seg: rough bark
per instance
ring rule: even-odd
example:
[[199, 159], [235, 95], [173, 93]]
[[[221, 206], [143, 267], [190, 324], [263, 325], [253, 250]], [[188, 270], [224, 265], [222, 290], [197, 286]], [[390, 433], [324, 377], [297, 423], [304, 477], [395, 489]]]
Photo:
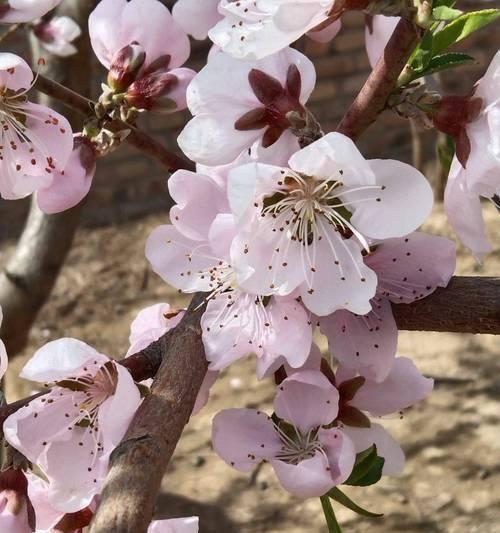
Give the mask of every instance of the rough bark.
[[384, 53], [372, 71], [369, 77], [358, 95], [347, 111], [340, 123], [337, 130], [356, 141], [376, 119], [385, 108], [387, 100], [395, 85], [421, 34], [421, 30], [416, 27], [414, 23], [403, 18], [398, 24], [388, 43]]
[[111, 456], [111, 467], [102, 493], [100, 506], [89, 533], [144, 533], [149, 526], [163, 475], [192, 411], [198, 393], [206, 373], [207, 363], [201, 338], [200, 318], [203, 312], [203, 294], [194, 297], [189, 310], [167, 343], [160, 343], [163, 360], [155, 379], [151, 391], [138, 410], [124, 438]]

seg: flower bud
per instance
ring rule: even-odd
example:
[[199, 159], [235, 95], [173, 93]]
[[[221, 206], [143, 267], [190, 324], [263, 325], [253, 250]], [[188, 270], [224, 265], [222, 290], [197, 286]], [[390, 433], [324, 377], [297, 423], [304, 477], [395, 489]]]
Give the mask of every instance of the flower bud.
[[166, 70], [159, 70], [137, 80], [131, 84], [126, 93], [126, 99], [128, 104], [142, 110], [171, 111], [177, 107], [176, 102], [168, 96], [175, 88], [179, 82], [178, 77]]
[[107, 81], [109, 86], [116, 91], [125, 91], [136, 79], [138, 74], [145, 62], [146, 58], [146, 54], [142, 46], [134, 42], [118, 50], [114, 55], [112, 59]]
[[22, 470], [10, 468], [0, 474], [0, 531], [19, 533], [31, 533], [35, 528], [35, 517], [33, 507], [28, 497], [28, 483], [25, 475]]

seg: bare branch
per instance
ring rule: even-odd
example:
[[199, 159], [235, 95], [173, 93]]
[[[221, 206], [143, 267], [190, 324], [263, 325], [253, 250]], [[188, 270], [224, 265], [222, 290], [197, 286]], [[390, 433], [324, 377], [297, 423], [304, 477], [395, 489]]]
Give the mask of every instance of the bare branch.
[[387, 100], [394, 89], [398, 78], [418, 41], [422, 31], [408, 20], [402, 19], [398, 24], [386, 47], [383, 55], [378, 62], [358, 95], [347, 111], [338, 127], [338, 131], [348, 136], [356, 141], [376, 119], [385, 108]]
[[[130, 125], [115, 119], [110, 127], [115, 127], [120, 130], [129, 129], [130, 133], [125, 140], [128, 143], [144, 153], [155, 158], [170, 172], [181, 169], [195, 170], [194, 163], [170, 151], [164, 146], [146, 133]], [[78, 112], [86, 117], [93, 114], [94, 102], [54, 81], [39, 74], [35, 86], [39, 91], [56, 99], [71, 109]]]

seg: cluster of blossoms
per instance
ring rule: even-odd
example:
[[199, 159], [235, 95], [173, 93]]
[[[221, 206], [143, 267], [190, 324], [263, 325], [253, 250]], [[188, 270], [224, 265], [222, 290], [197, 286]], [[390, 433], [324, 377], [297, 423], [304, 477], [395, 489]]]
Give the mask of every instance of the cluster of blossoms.
[[[426, 398], [434, 386], [407, 357], [397, 356], [398, 331], [391, 304], [410, 304], [447, 285], [455, 269], [455, 246], [450, 240], [418, 231], [432, 210], [433, 194], [427, 179], [412, 166], [392, 159], [366, 159], [351, 139], [339, 132], [325, 134], [306, 104], [317, 82], [313, 62], [290, 45], [304, 34], [319, 40], [330, 40], [341, 30], [341, 16], [347, 9], [370, 10], [377, 1], [349, 0], [292, 1], [242, 0], [178, 0], [172, 15], [159, 0], [102, 0], [88, 19], [93, 52], [109, 73], [93, 120], [79, 133], [73, 133], [67, 120], [51, 109], [28, 101], [27, 93], [36, 81], [29, 64], [11, 53], [0, 53], [0, 122], [2, 126], [0, 197], [13, 200], [35, 193], [40, 208], [50, 214], [73, 207], [89, 193], [98, 157], [108, 152], [110, 133], [100, 126], [104, 116], [131, 124], [143, 112], [171, 113], [187, 107], [193, 116], [177, 139], [180, 147], [196, 164], [196, 171], [178, 170], [167, 182], [173, 202], [169, 222], [152, 231], [144, 250], [153, 270], [167, 283], [185, 293], [206, 293], [200, 328], [209, 369], [193, 410], [193, 416], [207, 403], [210, 389], [221, 371], [237, 360], [255, 354], [258, 379], [273, 377], [277, 383], [273, 414], [231, 407], [215, 416], [213, 423], [213, 447], [230, 466], [246, 472], [261, 461], [269, 461], [284, 488], [300, 498], [321, 497], [350, 479], [361, 455], [374, 447], [384, 475], [398, 475], [405, 467], [402, 448], [376, 419], [399, 412]], [[136, 383], [129, 369], [80, 341], [66, 338], [51, 342], [37, 351], [20, 375], [50, 388], [6, 419], [3, 429], [6, 442], [39, 469], [44, 478], [9, 467], [0, 476], [0, 529], [17, 533], [81, 530], [89, 524], [97, 508], [113, 450], [118, 446], [142, 401], [141, 393], [151, 382]], [[457, 233], [478, 258], [489, 249], [481, 219], [479, 197], [498, 203], [500, 194], [498, 121], [500, 73], [500, 52], [471, 96], [460, 99], [461, 117], [452, 123], [448, 116], [455, 101], [444, 98], [431, 113], [434, 124], [454, 137], [458, 145], [446, 192], [446, 210]], [[142, 310], [131, 325], [129, 357], [148, 347], [181, 321], [186, 311], [161, 303]], [[371, 65], [376, 64], [402, 13], [384, 3], [384, 8], [367, 20], [366, 39]], [[33, 22], [34, 32], [51, 52], [69, 55], [80, 30], [65, 19]], [[8, 1], [0, 4], [0, 23], [27, 22], [42, 16], [59, 2]], [[190, 54], [189, 34], [200, 39], [209, 35], [215, 45], [205, 67], [198, 73], [183, 66]], [[150, 533], [195, 533], [198, 529], [197, 517], [151, 522]], [[328, 339], [328, 353], [324, 357], [312, 340], [318, 331]], [[0, 340], [0, 377], [6, 371], [7, 355]]]

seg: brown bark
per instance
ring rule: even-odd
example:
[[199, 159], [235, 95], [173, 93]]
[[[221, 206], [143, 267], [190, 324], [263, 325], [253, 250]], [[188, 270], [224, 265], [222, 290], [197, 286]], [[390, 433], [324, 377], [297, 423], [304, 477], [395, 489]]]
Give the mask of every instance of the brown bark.
[[383, 55], [378, 62], [358, 95], [347, 111], [336, 130], [356, 141], [376, 119], [385, 108], [387, 100], [396, 85], [397, 80], [419, 39], [421, 32], [413, 23], [403, 18], [398, 24], [388, 43]]
[[207, 363], [201, 338], [201, 330], [199, 322], [205, 306], [200, 306], [204, 296], [198, 295], [193, 298], [190, 308], [168, 343], [160, 343], [163, 359], [150, 392], [138, 410], [124, 438], [111, 456], [111, 467], [101, 497], [100, 507], [91, 525], [90, 533], [144, 533], [149, 526], [163, 475], [192, 411], [198, 393], [206, 373]]

